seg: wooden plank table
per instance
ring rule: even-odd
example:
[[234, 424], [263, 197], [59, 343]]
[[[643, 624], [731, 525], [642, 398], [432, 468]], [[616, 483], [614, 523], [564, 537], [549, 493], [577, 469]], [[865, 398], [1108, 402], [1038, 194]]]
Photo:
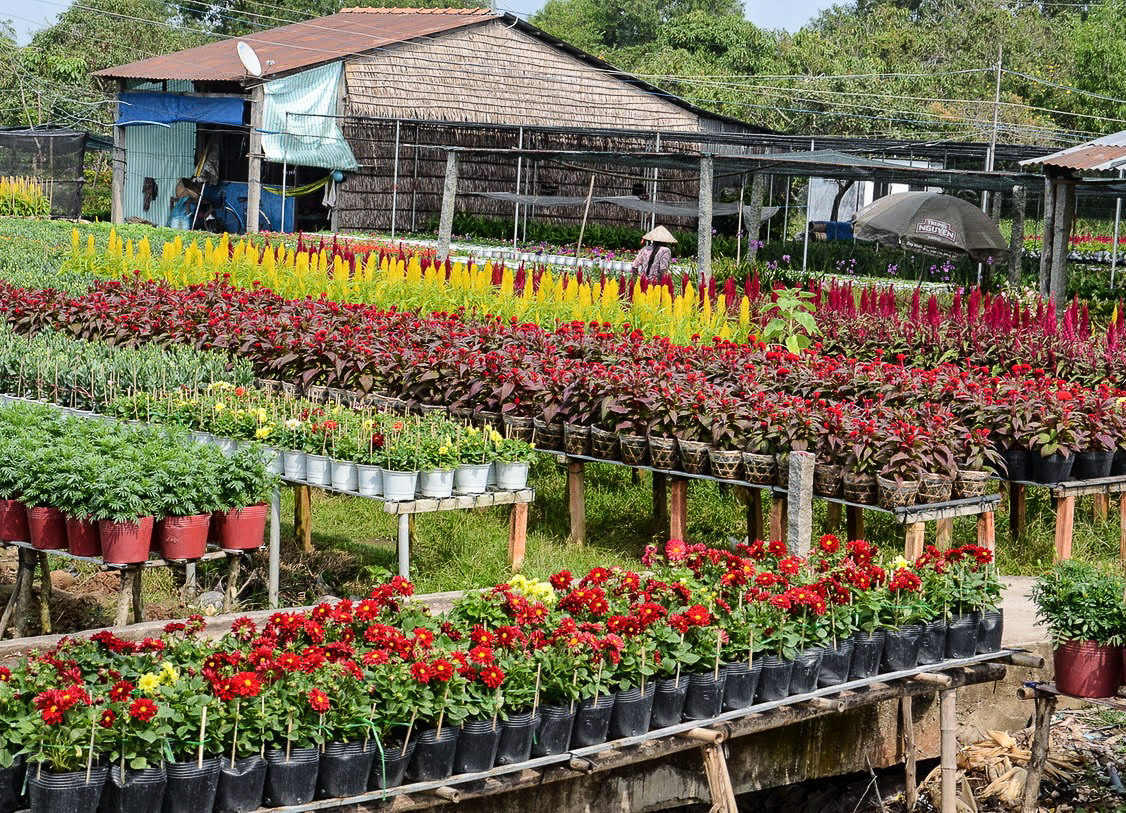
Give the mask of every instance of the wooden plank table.
[[[1049, 489], [1056, 515], [1055, 528], [1055, 557], [1057, 561], [1070, 558], [1072, 553], [1076, 500], [1087, 495], [1093, 498], [1095, 519], [1101, 521], [1107, 518], [1111, 495], [1122, 495], [1126, 490], [1126, 475], [1048, 484], [1027, 481], [1008, 481], [1009, 491], [1010, 533], [1013, 540], [1018, 540], [1024, 533], [1026, 522], [1027, 487], [1037, 487]], [[1120, 537], [1120, 562], [1126, 562], [1126, 498], [1119, 499]]]

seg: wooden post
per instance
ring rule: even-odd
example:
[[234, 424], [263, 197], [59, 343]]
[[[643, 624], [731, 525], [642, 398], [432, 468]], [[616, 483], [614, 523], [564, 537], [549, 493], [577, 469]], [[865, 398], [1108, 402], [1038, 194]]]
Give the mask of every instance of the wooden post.
[[140, 565], [136, 565], [132, 568], [134, 571], [134, 576], [132, 584], [132, 593], [131, 598], [133, 623], [139, 623], [144, 620], [143, 613], [143, 596], [142, 592], [143, 580], [143, 567]]
[[756, 257], [758, 249], [757, 242], [762, 222], [762, 216], [767, 176], [760, 172], [752, 175], [750, 198], [747, 215], [743, 222], [743, 227], [747, 234], [748, 245], [747, 256], [748, 263], [753, 263]]
[[36, 565], [35, 552], [21, 548], [18, 555], [19, 559], [19, 564], [23, 577], [18, 583], [19, 588], [16, 596], [15, 617], [15, 626], [17, 638], [27, 636], [30, 618], [32, 591]]
[[447, 160], [440, 215], [436, 258], [439, 263], [445, 262], [449, 255], [450, 246], [457, 191], [460, 162], [458, 153], [452, 151], [447, 153]]
[[1009, 285], [1014, 288], [1020, 288], [1022, 272], [1022, 264], [1024, 253], [1024, 225], [1026, 210], [1027, 190], [1025, 186], [1018, 184], [1012, 187], [1012, 219], [1009, 252], [1009, 267], [1008, 271]]
[[1016, 542], [1023, 538], [1025, 532], [1027, 515], [1026, 487], [1020, 483], [1009, 483], [1009, 513], [1010, 535], [1011, 541]]
[[762, 490], [758, 488], [749, 488], [744, 488], [744, 498], [746, 509], [746, 516], [748, 544], [764, 539], [764, 529], [762, 499]]
[[[1120, 497], [1119, 503], [1120, 525], [1120, 563], [1126, 563], [1126, 493]], [[0, 625], [0, 636], [3, 632], [3, 627]]]
[[1074, 517], [1075, 496], [1065, 496], [1054, 498], [1056, 513], [1055, 540], [1056, 548], [1056, 560], [1071, 559]]
[[838, 533], [842, 522], [842, 507], [840, 503], [834, 502], [826, 502], [826, 532], [835, 534]]
[[979, 515], [977, 532], [978, 538], [977, 544], [991, 551], [995, 551], [995, 513], [991, 511]]
[[1107, 520], [1110, 500], [1109, 494], [1103, 493], [1092, 495], [1093, 511], [1093, 515], [1096, 522], [1104, 522]]
[[228, 554], [227, 561], [228, 566], [227, 585], [224, 598], [224, 612], [232, 612], [236, 606], [237, 599], [239, 591], [238, 584], [241, 566], [241, 555], [236, 555]]
[[846, 534], [849, 541], [863, 539], [865, 534], [863, 513], [863, 509], [857, 506], [846, 506], [845, 514], [846, 520]]
[[1039, 695], [1035, 697], [1034, 730], [1027, 770], [1021, 809], [1022, 813], [1036, 813], [1040, 808], [1038, 804], [1040, 787], [1043, 772], [1050, 746], [1050, 727], [1057, 700], [1053, 695]]
[[905, 770], [905, 790], [904, 797], [906, 810], [910, 813], [915, 810], [917, 802], [917, 776], [916, 753], [913, 718], [913, 705], [911, 695], [906, 695], [900, 699], [900, 717], [903, 735], [903, 754]]
[[672, 476], [669, 482], [669, 538], [685, 540], [687, 533], [687, 488], [688, 482], [686, 478]]
[[585, 503], [585, 465], [582, 461], [568, 460], [568, 474], [567, 479], [568, 501], [571, 531], [568, 542], [580, 546], [585, 544], [586, 530]]
[[709, 155], [703, 155], [700, 159], [699, 174], [697, 267], [700, 280], [706, 282], [711, 279], [712, 230], [714, 159]]
[[770, 541], [785, 541], [787, 537], [788, 500], [785, 494], [772, 493], [770, 515]]
[[311, 536], [311, 487], [306, 485], [299, 485], [294, 487], [294, 524], [295, 538], [304, 552], [309, 553], [313, 552]]
[[950, 518], [936, 520], [936, 529], [935, 546], [941, 550], [947, 550], [951, 547], [953, 534], [953, 518]]
[[923, 554], [926, 525], [922, 522], [907, 524], [905, 531], [905, 541], [904, 556], [908, 561], [913, 562]]
[[941, 777], [941, 796], [940, 809], [941, 813], [956, 813], [957, 761], [956, 763], [957, 745], [956, 695], [956, 688], [939, 691], [940, 705], [940, 755]]
[[526, 551], [527, 529], [527, 522], [529, 507], [527, 503], [517, 503], [512, 506], [510, 513], [508, 552], [510, 567], [514, 572], [520, 570], [524, 562]]
[[37, 556], [41, 582], [39, 607], [40, 611], [40, 626], [41, 634], [47, 635], [52, 633], [51, 616], [51, 608], [52, 586], [51, 573], [47, 553], [38, 551]]
[[248, 180], [247, 191], [246, 230], [247, 234], [257, 234], [259, 229], [261, 198], [261, 172], [263, 152], [261, 131], [263, 119], [264, 84], [260, 83], [250, 90], [249, 144], [248, 149]]
[[136, 576], [136, 570], [132, 567], [127, 567], [121, 571], [121, 582], [117, 600], [114, 627], [124, 627], [129, 623], [130, 611], [132, 603], [133, 583]]
[[[113, 131], [112, 171], [111, 186], [111, 221], [115, 224], [124, 224], [124, 195], [127, 165], [125, 127], [114, 125]], [[117, 80], [117, 90], [118, 98], [126, 86], [124, 80]], [[121, 111], [115, 107], [115, 114], [119, 116]]]
[[1071, 182], [1063, 180], [1056, 182], [1056, 205], [1054, 227], [1052, 268], [1050, 300], [1055, 306], [1057, 319], [1062, 319], [1067, 302], [1068, 264], [1069, 240], [1075, 205], [1075, 185]]
[[667, 522], [668, 514], [668, 500], [667, 475], [660, 472], [654, 471], [652, 475], [653, 505], [653, 515], [659, 524], [663, 525]]
[[270, 501], [269, 526], [268, 573], [268, 601], [270, 608], [277, 608], [279, 604], [280, 580], [280, 558], [281, 500], [280, 487], [274, 489]]
[[793, 451], [789, 456], [788, 491], [788, 531], [785, 538], [790, 552], [799, 556], [808, 557], [812, 543], [813, 501], [813, 481], [816, 458], [814, 454], [804, 451]]
[[722, 750], [722, 746], [714, 744], [706, 744], [701, 747], [706, 777], [708, 782], [712, 805], [709, 813], [737, 813], [738, 808], [732, 783], [724, 755]]
[[15, 637], [20, 637], [25, 634], [23, 627], [27, 623], [20, 620], [21, 603], [24, 591], [25, 582], [34, 575], [34, 563], [29, 570], [28, 563], [31, 559], [30, 552], [19, 547], [16, 577], [8, 602], [0, 618], [0, 636], [3, 636], [12, 620], [16, 619], [13, 625]]
[[1047, 299], [1050, 293], [1051, 277], [1052, 235], [1054, 230], [1055, 204], [1055, 186], [1051, 178], [1050, 170], [1045, 169], [1043, 213], [1041, 235], [1042, 239], [1039, 275], [1039, 291], [1042, 298]]

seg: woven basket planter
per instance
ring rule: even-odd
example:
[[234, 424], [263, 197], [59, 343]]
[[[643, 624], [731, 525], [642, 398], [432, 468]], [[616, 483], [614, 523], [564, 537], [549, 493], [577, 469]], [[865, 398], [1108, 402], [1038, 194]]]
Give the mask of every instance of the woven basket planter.
[[789, 453], [783, 453], [775, 455], [777, 466], [777, 476], [779, 485], [784, 488], [788, 488], [789, 464]]
[[955, 498], [966, 498], [981, 497], [990, 493], [991, 485], [989, 473], [984, 471], [977, 471], [959, 470], [953, 485], [953, 493]]
[[774, 485], [777, 481], [777, 463], [774, 455], [749, 452], [742, 453], [745, 480], [752, 483], [763, 485]]
[[537, 418], [533, 422], [534, 426], [533, 443], [540, 450], [557, 451], [562, 448], [563, 438], [563, 430], [561, 424], [549, 424]]
[[834, 497], [840, 496], [843, 484], [843, 466], [835, 464], [827, 464], [817, 463], [814, 472], [814, 493], [821, 496]]
[[678, 439], [678, 444], [682, 469], [688, 473], [702, 475], [709, 473], [709, 459], [710, 445], [704, 442]]
[[843, 476], [842, 488], [845, 499], [851, 502], [868, 505], [876, 505], [877, 489], [876, 479], [874, 475], [859, 475], [847, 472]]
[[509, 437], [530, 443], [533, 439], [534, 425], [533, 419], [529, 417], [506, 415], [503, 419], [506, 431]]
[[499, 430], [503, 428], [501, 413], [492, 411], [483, 410], [479, 410], [474, 412], [474, 420], [483, 428], [491, 428]]
[[590, 427], [590, 447], [592, 456], [608, 460], [619, 460], [619, 441], [616, 433], [606, 431], [598, 427]]
[[618, 434], [621, 459], [625, 464], [633, 466], [643, 466], [648, 464], [649, 454], [649, 438], [643, 435]]
[[920, 482], [916, 481], [909, 481], [897, 482], [896, 480], [877, 476], [878, 496], [880, 507], [889, 510], [908, 507], [917, 504]]
[[590, 456], [590, 427], [572, 423], [568, 423], [563, 425], [563, 441], [564, 451], [569, 455]]
[[954, 484], [952, 479], [943, 475], [926, 473], [922, 475], [918, 496], [919, 504], [932, 503], [940, 503], [950, 501]]
[[676, 438], [656, 437], [650, 435], [648, 439], [651, 462], [654, 468], [664, 470], [677, 470], [679, 466], [679, 457], [678, 444]]
[[735, 450], [728, 450], [710, 449], [709, 454], [709, 459], [712, 475], [718, 478], [729, 480], [740, 480], [742, 473], [742, 452]]

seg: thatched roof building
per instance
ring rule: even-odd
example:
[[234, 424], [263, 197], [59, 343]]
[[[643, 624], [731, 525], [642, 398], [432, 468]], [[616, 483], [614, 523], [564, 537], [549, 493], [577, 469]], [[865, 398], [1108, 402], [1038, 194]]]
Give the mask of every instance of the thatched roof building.
[[[254, 199], [261, 194], [262, 227], [276, 230], [329, 225], [352, 228], [421, 228], [438, 213], [444, 158], [440, 146], [614, 150], [691, 148], [692, 134], [762, 132], [761, 128], [707, 112], [583, 52], [510, 15], [479, 9], [349, 8], [335, 14], [246, 36], [259, 64], [243, 62], [234, 41], [222, 41], [101, 71], [97, 76], [117, 83], [120, 105], [116, 133], [114, 218], [141, 218], [163, 225], [185, 209], [183, 197], [173, 194], [182, 178], [204, 177], [206, 208], [229, 229], [254, 218]], [[463, 193], [503, 191], [554, 197], [586, 195], [590, 173], [560, 166], [517, 166], [511, 161], [462, 167], [462, 204], [475, 213], [512, 216], [513, 204]], [[648, 196], [658, 187], [654, 178], [619, 171], [596, 177], [596, 194]], [[680, 189], [672, 174], [660, 179], [659, 194], [662, 201], [695, 200], [698, 191], [690, 179]], [[592, 209], [591, 218], [640, 226], [644, 216], [603, 203]], [[576, 209], [540, 207], [534, 217], [577, 218]], [[187, 184], [188, 209], [199, 185]], [[334, 170], [341, 181], [318, 186]], [[260, 170], [265, 190], [255, 190], [255, 176]]]

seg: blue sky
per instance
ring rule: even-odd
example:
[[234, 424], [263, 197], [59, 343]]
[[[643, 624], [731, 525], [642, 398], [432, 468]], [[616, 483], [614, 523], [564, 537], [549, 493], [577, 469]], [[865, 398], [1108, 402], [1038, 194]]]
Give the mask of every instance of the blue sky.
[[[761, 27], [796, 30], [822, 9], [833, 4], [825, 0], [745, 0], [748, 18]], [[63, 8], [64, 0], [0, 0], [0, 20], [8, 19], [16, 30], [21, 42], [25, 42], [33, 31], [51, 23]], [[498, 5], [505, 10], [509, 9], [524, 15], [533, 13], [543, 5], [543, 0], [498, 0]], [[379, 0], [371, 0], [370, 5], [377, 5]]]

